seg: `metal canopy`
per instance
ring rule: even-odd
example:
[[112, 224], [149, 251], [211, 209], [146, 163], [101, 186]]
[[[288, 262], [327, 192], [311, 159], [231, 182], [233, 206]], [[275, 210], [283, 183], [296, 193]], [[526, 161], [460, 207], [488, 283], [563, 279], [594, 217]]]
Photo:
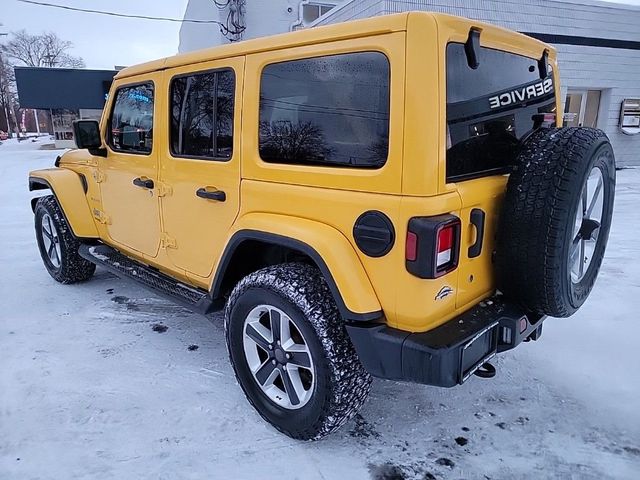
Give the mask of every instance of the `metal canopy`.
[[15, 72], [20, 106], [24, 108], [45, 109], [102, 109], [111, 84], [117, 71], [113, 70], [64, 69], [58, 68], [16, 67]]

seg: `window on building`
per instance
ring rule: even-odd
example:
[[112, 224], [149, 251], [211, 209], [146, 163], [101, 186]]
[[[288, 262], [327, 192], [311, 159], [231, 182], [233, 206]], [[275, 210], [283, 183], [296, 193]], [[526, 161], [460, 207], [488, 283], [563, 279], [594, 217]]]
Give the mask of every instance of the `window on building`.
[[303, 5], [303, 23], [306, 25], [310, 24], [316, 20], [321, 16], [330, 11], [334, 6], [332, 5], [317, 3], [312, 3]]
[[152, 82], [138, 85], [122, 87], [116, 91], [110, 123], [110, 146], [117, 151], [148, 154], [152, 151], [153, 128], [154, 89]]
[[269, 65], [264, 68], [261, 79], [259, 148], [261, 157], [265, 162], [311, 165], [325, 165], [347, 167], [380, 168], [387, 160], [389, 134], [390, 66], [386, 55], [376, 52], [361, 52], [290, 61]]
[[534, 128], [534, 115], [555, 111], [555, 90], [551, 73], [541, 80], [538, 60], [515, 54], [483, 47], [479, 49], [479, 66], [475, 70], [469, 67], [463, 43], [450, 43], [446, 48], [447, 107], [447, 181], [457, 181], [505, 172], [513, 165], [518, 154], [521, 139]]
[[174, 78], [171, 84], [171, 120], [170, 143], [172, 153], [177, 156], [227, 160], [231, 158], [233, 151], [233, 130], [234, 108], [235, 75], [232, 70], [221, 70]]

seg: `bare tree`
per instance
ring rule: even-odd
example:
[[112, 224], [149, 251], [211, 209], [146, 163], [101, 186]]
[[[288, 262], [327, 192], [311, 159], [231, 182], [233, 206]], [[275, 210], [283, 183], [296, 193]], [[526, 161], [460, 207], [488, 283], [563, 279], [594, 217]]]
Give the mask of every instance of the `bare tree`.
[[297, 163], [301, 162], [312, 163], [325, 160], [332, 153], [332, 149], [326, 143], [322, 129], [311, 122], [301, 122], [293, 123], [289, 121], [282, 120], [273, 122], [264, 121], [260, 123], [260, 153], [262, 158], [266, 160], [272, 160], [287, 163]]
[[3, 120], [3, 127], [9, 132], [13, 132], [16, 125], [16, 116], [15, 112], [18, 107], [17, 97], [15, 83], [14, 70], [4, 59], [0, 51], [0, 116]]
[[44, 33], [39, 35], [32, 35], [23, 30], [11, 33], [12, 39], [2, 47], [4, 54], [15, 63], [33, 67], [72, 68], [81, 68], [85, 66], [83, 58], [72, 56], [67, 51], [72, 48], [73, 44], [60, 38], [53, 32]]

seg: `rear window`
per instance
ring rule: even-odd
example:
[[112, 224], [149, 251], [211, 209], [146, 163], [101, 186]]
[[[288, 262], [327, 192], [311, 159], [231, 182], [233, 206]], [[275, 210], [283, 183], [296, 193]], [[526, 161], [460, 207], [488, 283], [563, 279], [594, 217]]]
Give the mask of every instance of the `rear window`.
[[259, 153], [264, 162], [339, 167], [378, 168], [385, 164], [388, 152], [390, 87], [390, 66], [386, 55], [376, 52], [360, 52], [296, 60], [268, 65], [263, 70], [261, 79], [260, 100]]
[[447, 181], [451, 182], [507, 172], [514, 163], [521, 144], [520, 140], [530, 132], [534, 125], [533, 115], [555, 111], [555, 93], [551, 70], [546, 78], [540, 78], [538, 60], [481, 46], [478, 53], [479, 65], [476, 70], [469, 67], [463, 43], [449, 43], [446, 50], [447, 74]]

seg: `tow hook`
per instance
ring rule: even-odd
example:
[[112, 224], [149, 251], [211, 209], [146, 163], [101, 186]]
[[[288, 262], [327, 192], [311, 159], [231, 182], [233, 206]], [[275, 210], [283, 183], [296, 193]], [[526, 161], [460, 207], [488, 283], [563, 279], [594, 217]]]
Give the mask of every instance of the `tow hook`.
[[486, 362], [477, 369], [474, 373], [477, 376], [481, 378], [493, 378], [496, 374], [496, 369], [491, 363], [487, 362]]

